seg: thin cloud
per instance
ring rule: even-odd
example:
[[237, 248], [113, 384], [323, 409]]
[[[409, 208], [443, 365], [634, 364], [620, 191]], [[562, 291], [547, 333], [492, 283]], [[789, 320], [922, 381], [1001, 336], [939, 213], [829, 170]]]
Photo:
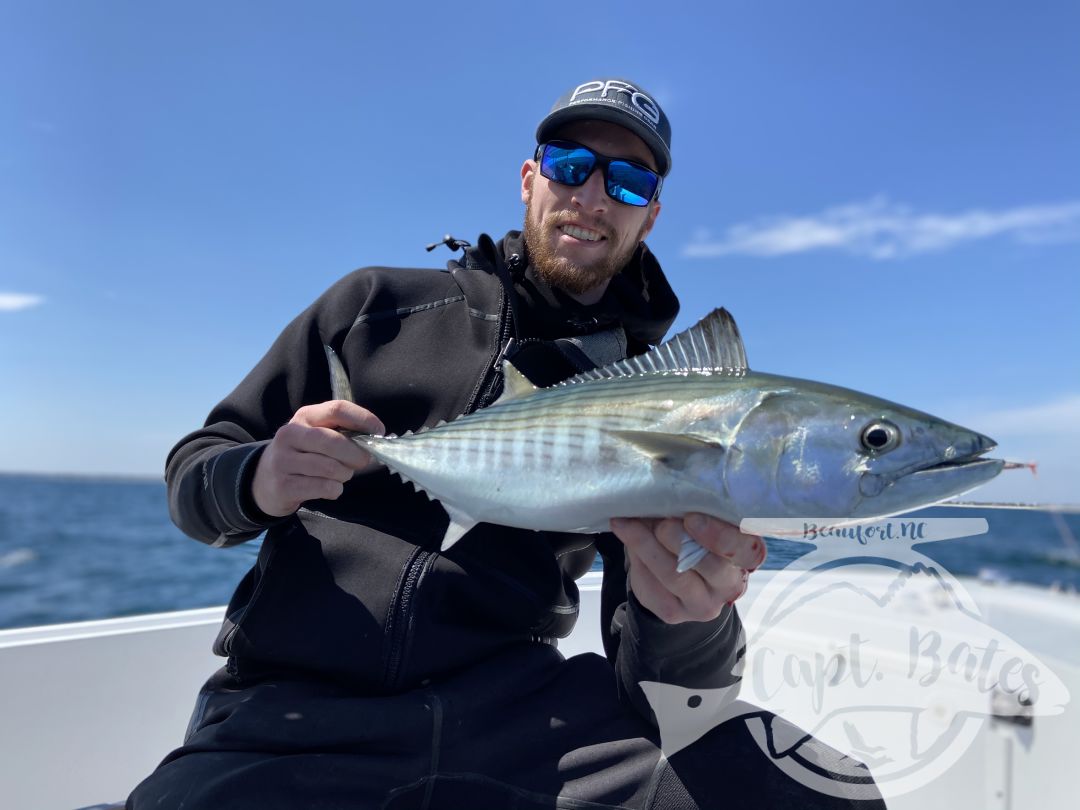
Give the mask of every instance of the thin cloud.
[[44, 297], [37, 295], [31, 294], [0, 292], [0, 312], [10, 312], [22, 310], [37, 306], [44, 302]]
[[878, 196], [867, 201], [829, 208], [819, 214], [804, 216], [779, 215], [733, 225], [718, 240], [703, 232], [683, 250], [683, 255], [694, 258], [712, 258], [735, 254], [768, 257], [822, 250], [839, 250], [877, 260], [885, 260], [944, 250], [963, 243], [998, 236], [1008, 236], [1025, 243], [1048, 243], [1080, 240], [1080, 201], [996, 210], [975, 209], [949, 214], [915, 212], [909, 207]]
[[992, 457], [1037, 464], [1037, 475], [1031, 475], [1019, 470], [1007, 472], [962, 499], [967, 500], [1080, 505], [1077, 483], [1080, 478], [1080, 461], [1075, 450], [1080, 439], [1080, 392], [1063, 393], [1054, 398], [1018, 407], [965, 415], [961, 422], [991, 437], [999, 443], [999, 448], [991, 453]]
[[990, 435], [1017, 436], [1038, 436], [1045, 435], [1057, 437], [1075, 436], [1080, 437], [1080, 393], [1072, 393], [1050, 401], [1017, 408], [1000, 410], [986, 413], [978, 417], [978, 429]]

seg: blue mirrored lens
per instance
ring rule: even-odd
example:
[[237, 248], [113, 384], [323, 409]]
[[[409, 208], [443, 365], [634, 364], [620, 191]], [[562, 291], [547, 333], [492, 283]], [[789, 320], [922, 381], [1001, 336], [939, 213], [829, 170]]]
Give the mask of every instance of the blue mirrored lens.
[[586, 149], [580, 148], [565, 148], [550, 144], [545, 147], [542, 159], [542, 174], [546, 177], [560, 183], [572, 186], [578, 186], [584, 184], [596, 165], [595, 155]]
[[621, 161], [611, 161], [607, 168], [606, 175], [606, 187], [608, 195], [620, 202], [638, 207], [647, 205], [655, 193], [658, 180], [656, 175], [632, 164]]

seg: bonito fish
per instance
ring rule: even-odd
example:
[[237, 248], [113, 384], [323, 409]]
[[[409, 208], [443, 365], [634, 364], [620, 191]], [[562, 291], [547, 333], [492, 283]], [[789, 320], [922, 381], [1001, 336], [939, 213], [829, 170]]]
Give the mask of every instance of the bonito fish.
[[[509, 362], [503, 362], [504, 393], [494, 405], [428, 429], [397, 436], [353, 435], [353, 440], [406, 481], [441, 503], [451, 519], [441, 548], [447, 549], [480, 521], [532, 529], [590, 533], [607, 531], [611, 517], [672, 517], [700, 511], [737, 525], [744, 518], [825, 518], [869, 520], [913, 510], [972, 489], [998, 475], [1005, 462], [981, 457], [997, 445], [990, 438], [933, 416], [855, 391], [818, 382], [749, 371], [739, 331], [728, 311], [719, 308], [691, 328], [645, 354], [578, 375], [552, 387], [536, 388]], [[351, 399], [349, 382], [337, 356], [327, 347], [335, 398]], [[680, 556], [680, 571], [693, 566], [705, 553], [690, 540]]]

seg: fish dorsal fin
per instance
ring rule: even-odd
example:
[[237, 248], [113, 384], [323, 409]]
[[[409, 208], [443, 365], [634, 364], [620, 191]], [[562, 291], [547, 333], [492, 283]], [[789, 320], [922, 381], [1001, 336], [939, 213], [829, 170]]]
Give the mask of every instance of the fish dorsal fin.
[[720, 308], [713, 311], [695, 325], [642, 355], [617, 361], [608, 365], [568, 378], [563, 385], [601, 379], [648, 374], [675, 374], [700, 373], [742, 377], [749, 370], [742, 340], [734, 320], [726, 309]]
[[503, 378], [503, 392], [494, 404], [499, 404], [530, 395], [539, 389], [527, 377], [508, 360], [504, 360], [502, 364]]
[[332, 399], [354, 402], [350, 382], [341, 360], [329, 345], [323, 344], [328, 363], [331, 383]]

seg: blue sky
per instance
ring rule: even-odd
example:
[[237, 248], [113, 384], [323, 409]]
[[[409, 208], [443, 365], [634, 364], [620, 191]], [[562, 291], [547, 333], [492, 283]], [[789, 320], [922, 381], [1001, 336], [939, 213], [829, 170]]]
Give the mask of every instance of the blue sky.
[[1039, 477], [1009, 472], [979, 492], [979, 498], [1080, 502], [1080, 280], [1080, 48], [1080, 6], [1071, 2], [727, 2], [679, 4], [577, 2], [570, 8], [517, 4], [220, 3], [0, 2], [0, 469], [160, 475], [166, 453], [252, 367], [282, 327], [339, 276], [361, 265], [443, 266], [450, 254], [422, 249], [448, 232], [465, 239], [520, 227], [519, 167], [532, 150], [535, 125], [560, 93], [593, 77], [628, 76], [658, 97], [672, 121], [674, 166], [651, 243], [684, 302], [679, 329], [721, 304], [739, 320], [753, 368], [851, 386], [920, 408], [995, 436], [1005, 457], [1040, 462]]

